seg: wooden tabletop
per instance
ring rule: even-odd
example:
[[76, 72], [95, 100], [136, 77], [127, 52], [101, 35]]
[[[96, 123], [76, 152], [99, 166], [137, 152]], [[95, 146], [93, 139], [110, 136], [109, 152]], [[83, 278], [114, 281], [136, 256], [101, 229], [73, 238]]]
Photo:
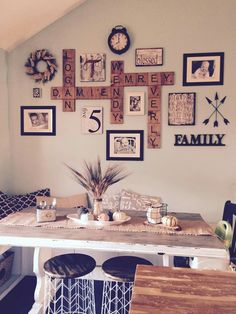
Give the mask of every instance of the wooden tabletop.
[[[94, 249], [99, 250], [116, 251], [153, 254], [164, 253], [171, 255], [196, 256], [202, 256], [223, 259], [228, 258], [228, 254], [222, 242], [215, 236], [199, 236], [169, 235], [155, 234], [147, 232], [125, 232], [101, 230], [90, 230], [83, 228], [79, 229], [53, 228], [45, 228], [25, 226], [7, 226], [0, 223], [0, 245], [5, 245], [33, 247], [75, 248]], [[202, 219], [199, 214], [194, 214], [178, 213], [177, 218], [192, 220], [198, 219]], [[71, 213], [69, 209], [58, 211], [57, 215], [63, 215]], [[32, 211], [31, 209], [25, 210], [25, 212]], [[144, 213], [135, 213], [136, 216]]]
[[182, 314], [189, 313], [193, 314], [197, 313], [206, 314], [236, 313], [236, 296], [235, 292], [236, 282], [236, 272], [212, 270], [198, 270], [186, 268], [177, 268], [153, 266], [138, 265], [136, 270], [135, 281], [133, 291], [130, 314], [171, 313], [177, 313]]

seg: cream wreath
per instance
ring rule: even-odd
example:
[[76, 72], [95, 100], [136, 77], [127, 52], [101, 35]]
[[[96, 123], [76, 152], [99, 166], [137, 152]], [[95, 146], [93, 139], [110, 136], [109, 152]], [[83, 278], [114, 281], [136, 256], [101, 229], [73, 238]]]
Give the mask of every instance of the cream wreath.
[[49, 51], [45, 49], [41, 49], [43, 50], [37, 50], [31, 53], [25, 64], [26, 70], [26, 74], [32, 76], [32, 77], [35, 81], [36, 82], [41, 82], [45, 83], [53, 79], [57, 71], [57, 65], [55, 57], [49, 53]]

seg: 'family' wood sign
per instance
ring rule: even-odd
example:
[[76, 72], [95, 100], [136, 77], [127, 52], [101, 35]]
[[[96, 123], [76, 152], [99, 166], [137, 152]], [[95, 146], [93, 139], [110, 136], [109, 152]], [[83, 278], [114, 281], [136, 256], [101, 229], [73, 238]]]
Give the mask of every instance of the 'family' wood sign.
[[111, 61], [111, 86], [105, 86], [75, 87], [75, 49], [63, 49], [63, 87], [51, 87], [51, 99], [56, 100], [63, 100], [63, 111], [67, 112], [71, 112], [75, 111], [75, 100], [107, 99], [111, 99], [111, 105], [110, 124], [122, 124], [124, 121], [124, 87], [137, 86], [143, 86], [148, 87], [148, 108], [147, 112], [148, 118], [148, 148], [160, 148], [161, 143], [160, 139], [161, 135], [161, 85], [174, 85], [174, 72], [155, 72], [125, 73], [124, 70], [124, 61]]
[[176, 134], [175, 137], [175, 141], [174, 145], [177, 146], [224, 146], [226, 145], [222, 142], [225, 135], [226, 134], [192, 134], [188, 135], [184, 134]]

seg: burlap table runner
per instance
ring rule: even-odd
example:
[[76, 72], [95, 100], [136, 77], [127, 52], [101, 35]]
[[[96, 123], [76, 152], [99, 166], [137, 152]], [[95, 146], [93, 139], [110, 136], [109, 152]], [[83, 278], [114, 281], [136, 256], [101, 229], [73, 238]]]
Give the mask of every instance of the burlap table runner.
[[20, 226], [46, 228], [59, 228], [78, 229], [82, 228], [91, 229], [101, 229], [113, 231], [126, 232], [151, 232], [161, 234], [193, 235], [212, 235], [214, 234], [210, 226], [203, 220], [191, 220], [179, 219], [179, 225], [182, 229], [180, 231], [165, 227], [162, 224], [152, 225], [145, 223], [145, 217], [132, 217], [130, 221], [127, 222], [120, 225], [104, 226], [86, 226], [78, 224], [72, 220], [68, 219], [66, 215], [58, 216], [56, 221], [50, 222], [38, 223], [36, 220], [36, 214], [31, 212], [17, 212], [8, 216], [0, 221], [0, 225], [4, 225], [13, 226], [11, 225]]

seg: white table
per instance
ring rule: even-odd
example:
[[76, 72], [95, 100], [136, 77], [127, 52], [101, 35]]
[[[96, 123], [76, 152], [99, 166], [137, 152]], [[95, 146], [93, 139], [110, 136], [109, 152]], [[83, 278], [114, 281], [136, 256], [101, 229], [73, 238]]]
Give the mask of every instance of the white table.
[[[163, 235], [144, 232], [124, 232], [101, 230], [75, 229], [52, 229], [35, 227], [9, 226], [0, 224], [0, 245], [4, 245], [24, 247], [34, 247], [34, 271], [37, 277], [37, 284], [35, 292], [35, 302], [29, 314], [42, 314], [44, 276], [42, 267], [44, 262], [51, 257], [53, 248], [58, 248], [69, 249], [72, 251], [80, 249], [86, 249], [98, 251], [122, 252], [126, 254], [132, 253], [139, 254], [151, 254], [156, 255], [164, 252], [164, 266], [169, 266], [169, 256], [180, 256], [205, 257], [220, 260], [228, 260], [229, 256], [222, 243], [215, 236], [183, 236]], [[199, 214], [185, 214], [177, 213], [183, 220], [185, 216], [187, 220], [199, 218]], [[66, 214], [62, 210], [59, 215]], [[136, 211], [136, 215], [141, 214]]]

